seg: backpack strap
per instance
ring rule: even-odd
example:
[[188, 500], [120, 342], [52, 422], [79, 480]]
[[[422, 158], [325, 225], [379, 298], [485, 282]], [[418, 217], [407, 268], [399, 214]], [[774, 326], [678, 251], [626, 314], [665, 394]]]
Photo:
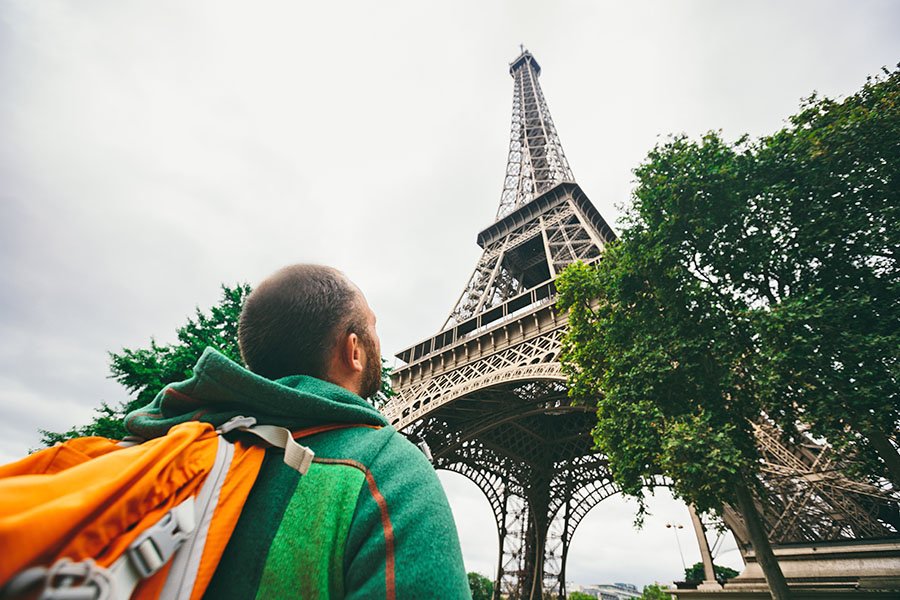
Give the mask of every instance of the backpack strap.
[[236, 430], [251, 433], [271, 445], [284, 449], [284, 462], [302, 475], [306, 474], [312, 463], [315, 455], [311, 449], [296, 442], [290, 430], [286, 428], [270, 425], [257, 425], [255, 417], [247, 417], [239, 416], [231, 419], [216, 429], [221, 435]]
[[[194, 497], [190, 497], [168, 512], [161, 520], [141, 534], [129, 547], [127, 551], [109, 567], [109, 572], [114, 584], [114, 593], [111, 598], [129, 598], [139, 583], [154, 574], [170, 561], [172, 557], [190, 537], [196, 526]], [[208, 486], [205, 483], [199, 494]]]

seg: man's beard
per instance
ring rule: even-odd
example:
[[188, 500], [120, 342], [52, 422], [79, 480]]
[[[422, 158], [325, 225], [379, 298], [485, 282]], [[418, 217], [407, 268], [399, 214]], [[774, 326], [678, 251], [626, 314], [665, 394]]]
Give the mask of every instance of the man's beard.
[[375, 347], [374, 340], [367, 334], [357, 334], [360, 339], [366, 355], [366, 364], [361, 383], [359, 395], [363, 398], [369, 398], [373, 396], [380, 390], [381, 384], [381, 357], [377, 352]]

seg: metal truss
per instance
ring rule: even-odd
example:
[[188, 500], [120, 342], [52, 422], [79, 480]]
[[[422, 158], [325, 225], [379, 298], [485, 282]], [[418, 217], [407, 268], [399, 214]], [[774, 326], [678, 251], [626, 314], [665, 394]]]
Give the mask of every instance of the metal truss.
[[443, 329], [466, 320], [479, 313], [494, 307], [538, 283], [554, 278], [568, 265], [576, 261], [590, 262], [600, 257], [607, 236], [593, 231], [588, 219], [577, 206], [573, 196], [569, 194], [556, 199], [558, 203], [541, 212], [536, 219], [529, 220], [487, 245], [459, 299], [444, 324]]
[[[605, 457], [593, 451], [591, 431], [595, 418], [592, 408], [569, 405], [566, 387], [560, 377], [556, 380], [498, 381], [447, 404], [435, 408], [423, 418], [409, 424], [404, 430], [409, 435], [426, 441], [432, 449], [435, 466], [460, 473], [472, 480], [485, 494], [494, 515], [500, 542], [496, 592], [508, 598], [529, 598], [551, 593], [555, 597], [565, 597], [565, 565], [571, 539], [584, 516], [601, 501], [619, 491], [612, 481]], [[661, 479], [648, 485], [666, 485]]]
[[801, 443], [788, 444], [774, 424], [761, 420], [753, 425], [758, 448], [763, 460], [761, 480], [766, 491], [762, 504], [770, 538], [775, 543], [887, 537], [896, 535], [900, 529], [900, 519], [896, 507], [900, 497], [886, 485], [881, 487], [847, 477], [845, 465], [840, 465], [829, 446], [817, 443], [801, 433]]
[[[565, 570], [570, 540], [585, 515], [604, 499], [617, 492], [604, 457], [593, 449], [592, 429], [597, 417], [591, 408], [571, 406], [558, 358], [567, 317], [555, 311], [555, 278], [565, 266], [577, 260], [596, 261], [615, 234], [574, 182], [537, 80], [540, 69], [531, 54], [524, 51], [510, 67], [515, 84], [510, 155], [497, 221], [477, 236], [483, 253], [448, 319], [437, 334], [397, 354], [406, 364], [393, 372], [395, 395], [381, 410], [394, 427], [409, 436], [424, 441], [431, 448], [435, 467], [458, 472], [472, 480], [488, 498], [500, 538], [494, 598], [524, 599], [565, 598]], [[762, 419], [755, 427], [762, 468], [759, 504], [772, 540], [778, 543], [870, 538], [898, 534], [897, 492], [841, 476], [827, 447], [807, 439], [787, 443], [774, 427]], [[726, 505], [722, 517], [741, 543], [749, 541], [741, 514]], [[668, 482], [659, 478], [647, 482], [648, 486], [666, 486]]]
[[545, 99], [538, 81], [540, 67], [530, 52], [523, 50], [522, 54], [510, 65], [510, 73], [514, 80], [510, 145], [505, 180], [497, 215], [498, 220], [562, 181], [575, 181], [565, 156]]
[[[575, 528], [592, 506], [617, 490], [611, 481], [605, 458], [592, 451], [591, 427], [595, 419], [593, 410], [569, 404], [566, 387], [561, 380], [496, 382], [431, 412], [427, 417], [407, 426], [405, 433], [425, 440], [433, 450], [435, 466], [460, 473], [471, 479], [485, 494], [494, 514], [500, 541], [496, 592], [510, 598], [529, 598], [564, 586], [565, 554]], [[557, 513], [564, 522], [563, 532], [551, 531], [550, 526]]]
[[429, 378], [425, 378], [397, 390], [397, 395], [382, 410], [394, 426], [401, 429], [427, 413], [464, 395], [505, 382], [520, 380], [531, 381], [543, 379], [563, 380], [560, 364], [556, 360], [561, 347], [562, 329], [555, 329], [525, 340], [516, 345], [466, 364], [461, 367]]

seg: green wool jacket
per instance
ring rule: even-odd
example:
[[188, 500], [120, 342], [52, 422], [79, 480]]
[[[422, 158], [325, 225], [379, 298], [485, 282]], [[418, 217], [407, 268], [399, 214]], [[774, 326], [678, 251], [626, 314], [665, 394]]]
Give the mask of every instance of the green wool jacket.
[[283, 426], [293, 430], [313, 428], [323, 430], [299, 440], [315, 452], [314, 463], [303, 476], [283, 463], [283, 450], [270, 449], [205, 596], [218, 599], [444, 599], [471, 598], [456, 529], [447, 499], [431, 464], [417, 448], [389, 426], [385, 418], [362, 398], [338, 386], [309, 376], [294, 376], [272, 381], [254, 374], [208, 347], [188, 380], [165, 387], [149, 405], [126, 416], [128, 431], [143, 438], [159, 437], [176, 423], [197, 420], [219, 425], [238, 415], [255, 417], [258, 423]]

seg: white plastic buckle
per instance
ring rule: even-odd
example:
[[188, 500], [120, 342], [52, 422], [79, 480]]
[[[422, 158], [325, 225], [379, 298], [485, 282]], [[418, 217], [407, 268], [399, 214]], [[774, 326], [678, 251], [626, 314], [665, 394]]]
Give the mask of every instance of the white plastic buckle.
[[186, 540], [195, 527], [193, 497], [189, 498], [168, 512], [155, 524], [143, 532], [129, 547], [125, 552], [132, 564], [142, 578], [149, 577], [167, 563], [178, 549]]
[[37, 600], [109, 600], [112, 587], [108, 571], [96, 565], [93, 559], [87, 559], [76, 563], [66, 557], [55, 562], [46, 572], [45, 585]]
[[235, 430], [243, 430], [255, 426], [258, 421], [253, 417], [237, 416], [232, 418], [228, 421], [216, 428], [216, 432], [220, 434], [226, 434]]

